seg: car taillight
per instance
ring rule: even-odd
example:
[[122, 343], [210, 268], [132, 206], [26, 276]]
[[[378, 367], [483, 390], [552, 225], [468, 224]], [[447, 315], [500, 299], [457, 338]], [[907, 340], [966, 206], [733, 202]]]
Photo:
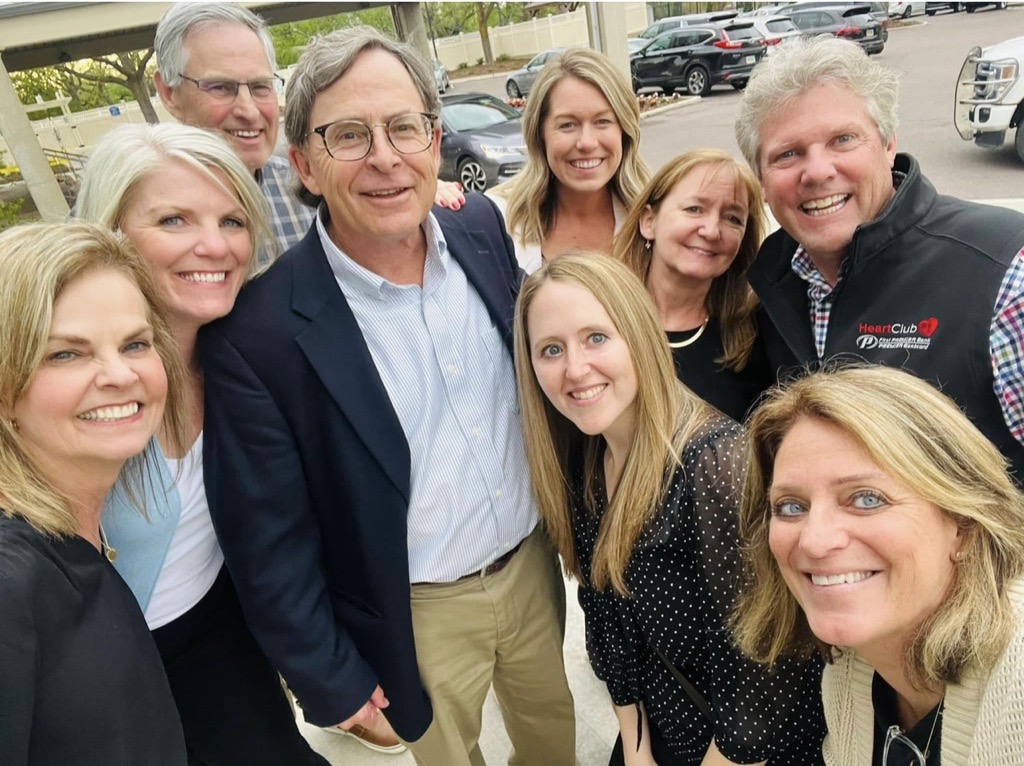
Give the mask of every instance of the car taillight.
[[852, 26], [846, 26], [836, 31], [835, 35], [838, 37], [860, 37], [861, 31], [858, 27]]
[[718, 48], [728, 50], [743, 48], [743, 43], [738, 41], [724, 40], [717, 40], [713, 45]]

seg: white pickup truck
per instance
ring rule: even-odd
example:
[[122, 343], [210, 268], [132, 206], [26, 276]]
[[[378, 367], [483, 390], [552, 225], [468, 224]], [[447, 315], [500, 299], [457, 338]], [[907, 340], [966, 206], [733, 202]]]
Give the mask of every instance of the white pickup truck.
[[1024, 37], [1019, 37], [985, 48], [975, 47], [967, 56], [960, 73], [956, 90], [954, 122], [962, 140], [973, 140], [976, 145], [987, 148], [998, 148], [1002, 146], [1009, 128], [1015, 129], [1014, 146], [1018, 157], [1024, 162], [1024, 129], [1020, 126], [1024, 119], [1024, 80], [1021, 75], [1024, 62]]

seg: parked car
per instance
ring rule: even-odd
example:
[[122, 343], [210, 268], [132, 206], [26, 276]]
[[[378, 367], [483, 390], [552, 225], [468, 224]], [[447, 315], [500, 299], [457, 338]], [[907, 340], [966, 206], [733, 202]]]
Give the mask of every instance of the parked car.
[[436, 84], [439, 93], [445, 93], [451, 86], [448, 70], [443, 64], [436, 60], [434, 60], [434, 72]]
[[964, 5], [967, 13], [973, 13], [980, 8], [991, 6], [998, 10], [1002, 10], [1008, 7], [1008, 2], [965, 2]]
[[702, 25], [725, 22], [738, 16], [738, 12], [734, 11], [715, 11], [717, 12], [699, 13], [668, 17], [659, 20], [653, 23], [641, 34], [639, 39], [650, 41], [668, 31], [681, 28], [687, 26]]
[[482, 191], [491, 186], [509, 179], [521, 170], [526, 161], [526, 150], [522, 132], [520, 112], [492, 95], [481, 93], [443, 95], [441, 117], [442, 129], [440, 179], [461, 182], [466, 191]]
[[638, 51], [651, 41], [647, 39], [638, 37], [636, 38], [627, 38], [627, 50], [630, 55]]
[[954, 124], [963, 140], [972, 140], [976, 145], [986, 148], [998, 148], [1002, 146], [1008, 131], [1015, 128], [1014, 148], [1019, 159], [1024, 163], [1024, 129], [1020, 126], [1024, 119], [1024, 81], [1021, 77], [1021, 69], [1024, 62], [1024, 37], [1018, 37], [986, 48], [976, 47], [971, 50], [964, 62], [957, 81], [954, 116]]
[[925, 12], [927, 16], [934, 16], [939, 10], [949, 10], [953, 13], [957, 13], [963, 8], [964, 4], [963, 2], [925, 2]]
[[824, 8], [831, 10], [838, 10], [842, 8], [849, 8], [855, 5], [867, 8], [866, 12], [881, 26], [880, 35], [883, 43], [888, 40], [889, 8], [889, 2], [862, 2], [858, 3], [854, 0], [848, 0], [844, 2], [824, 2], [820, 0], [812, 1], [806, 0], [802, 2], [793, 3], [779, 8], [778, 14], [792, 16], [792, 14], [801, 11]]
[[795, 25], [789, 16], [759, 16], [750, 18], [755, 27], [761, 34], [767, 47], [766, 55], [770, 55], [776, 46], [787, 39], [803, 36], [803, 32]]
[[888, 16], [907, 19], [914, 15], [917, 15], [926, 12], [926, 4], [923, 0], [918, 2], [910, 2], [903, 0], [892, 0], [888, 5]]
[[745, 87], [754, 66], [765, 55], [766, 47], [760, 33], [751, 21], [731, 22], [726, 26], [685, 27], [662, 34], [629, 58], [634, 90], [657, 87], [669, 94], [681, 88], [691, 95], [706, 96], [714, 85], [727, 83], [738, 89]]
[[885, 44], [882, 34], [882, 25], [869, 14], [867, 5], [859, 6], [824, 6], [791, 13], [790, 18], [803, 33], [813, 36], [827, 34], [858, 43], [870, 55], [882, 52]]
[[505, 90], [510, 98], [519, 98], [527, 95], [540, 72], [548, 61], [559, 56], [566, 49], [558, 48], [541, 52], [535, 56], [522, 68], [511, 73], [506, 81]]

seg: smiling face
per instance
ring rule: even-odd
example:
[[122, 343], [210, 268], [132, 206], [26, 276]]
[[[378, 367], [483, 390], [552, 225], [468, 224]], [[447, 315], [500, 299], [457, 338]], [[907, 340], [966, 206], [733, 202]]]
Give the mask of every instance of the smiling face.
[[653, 242], [648, 284], [680, 283], [699, 284], [709, 288], [712, 280], [726, 273], [736, 257], [746, 229], [748, 210], [745, 191], [734, 181], [733, 175], [713, 166], [704, 165], [697, 167], [680, 180], [663, 199], [656, 211], [648, 206], [640, 220], [640, 234]]
[[629, 349], [602, 305], [592, 293], [576, 283], [549, 280], [538, 289], [529, 307], [527, 321], [531, 360], [540, 387], [555, 409], [588, 435], [603, 435], [607, 440], [625, 444], [631, 443], [636, 417], [637, 378]]
[[760, 171], [766, 199], [774, 216], [784, 230], [804, 247], [816, 264], [829, 263], [834, 270], [845, 257], [857, 226], [878, 218], [894, 194], [891, 171], [896, 153], [895, 138], [885, 145], [863, 99], [839, 85], [818, 85], [779, 107], [760, 126]]
[[[180, 122], [219, 132], [231, 145], [250, 170], [254, 172], [265, 165], [275, 148], [278, 136], [280, 111], [277, 99], [263, 102], [253, 101], [246, 87], [240, 87], [237, 97], [233, 101], [222, 102], [199, 90], [195, 83], [184, 80], [172, 90], [157, 76], [157, 89], [168, 111]], [[263, 46], [254, 32], [244, 25], [228, 23], [205, 24], [189, 32], [184, 41], [186, 58], [185, 71], [181, 73], [195, 79], [220, 79], [238, 82], [248, 82], [270, 78], [274, 75]]]
[[[422, 237], [420, 226], [427, 217], [435, 196], [440, 147], [440, 127], [435, 130], [432, 143], [426, 150], [411, 154], [402, 154], [395, 150], [382, 127], [374, 127], [370, 152], [361, 160], [336, 160], [329, 155], [319, 135], [310, 135], [302, 148], [291, 146], [290, 155], [308, 191], [323, 197], [330, 211], [330, 234], [337, 245], [358, 260], [361, 253], [374, 253], [419, 241]], [[376, 126], [402, 114], [427, 110], [405, 66], [394, 55], [379, 49], [363, 51], [344, 75], [316, 96], [308, 124], [313, 128], [342, 120], [356, 120]]]
[[[252, 255], [247, 220], [238, 200], [196, 169], [174, 160], [140, 181], [133, 190], [120, 227], [150, 266], [169, 311], [168, 318], [175, 332], [187, 327], [191, 331], [229, 312], [244, 281]], [[213, 170], [214, 175], [230, 190], [231, 184], [221, 171]]]
[[603, 190], [613, 178], [621, 163], [623, 150], [622, 131], [614, 110], [599, 88], [589, 82], [567, 75], [553, 86], [547, 96], [547, 112], [542, 127], [547, 164], [561, 189], [584, 193]]
[[954, 521], [934, 505], [918, 497], [881, 470], [855, 441], [833, 424], [805, 417], [798, 420], [782, 440], [776, 457], [770, 494], [772, 512], [768, 541], [784, 578], [806, 615], [813, 634], [828, 644], [854, 648], [874, 667], [901, 653], [923, 622], [937, 610], [948, 592], [961, 539]]
[[162, 361], [154, 347], [145, 299], [137, 287], [123, 275], [110, 269], [90, 270], [70, 283], [54, 303], [52, 322], [41, 365], [9, 415], [17, 422], [19, 439], [45, 476], [62, 488], [84, 476], [115, 475], [128, 458], [141, 452], [160, 426], [168, 385]]

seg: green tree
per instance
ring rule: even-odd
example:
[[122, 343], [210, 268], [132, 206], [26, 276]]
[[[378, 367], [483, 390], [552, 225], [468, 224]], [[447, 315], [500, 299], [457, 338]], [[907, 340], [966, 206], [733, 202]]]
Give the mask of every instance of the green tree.
[[[65, 74], [69, 81], [77, 80], [98, 85], [112, 85], [126, 88], [136, 100], [144, 117], [148, 123], [154, 124], [160, 122], [151, 99], [150, 86], [152, 75], [149, 66], [155, 51], [150, 48], [144, 50], [118, 53], [110, 56], [86, 59], [95, 65], [84, 69], [68, 64], [57, 65], [54, 69]], [[106, 103], [117, 103], [114, 99]]]
[[270, 27], [270, 33], [274, 43], [278, 66], [283, 68], [290, 66], [296, 62], [308, 40], [315, 36], [329, 34], [337, 29], [360, 24], [371, 26], [394, 36], [396, 32], [390, 9], [386, 7], [370, 9], [281, 24]]

